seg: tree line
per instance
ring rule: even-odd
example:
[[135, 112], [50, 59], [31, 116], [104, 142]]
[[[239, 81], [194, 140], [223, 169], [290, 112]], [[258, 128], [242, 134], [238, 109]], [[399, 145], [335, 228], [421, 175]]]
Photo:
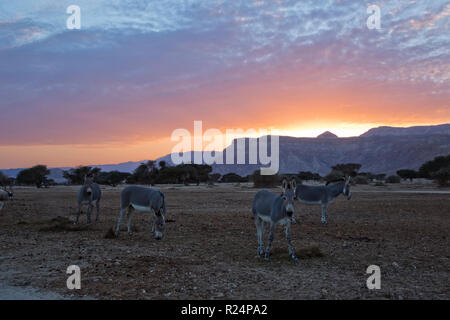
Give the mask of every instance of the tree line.
[[[383, 173], [359, 172], [361, 164], [351, 163], [332, 165], [331, 172], [323, 177], [319, 174], [308, 171], [302, 171], [296, 174], [282, 174], [270, 176], [260, 175], [259, 170], [244, 177], [234, 173], [230, 173], [222, 175], [218, 173], [212, 173], [212, 167], [208, 165], [188, 164], [183, 164], [175, 166], [167, 166], [165, 161], [156, 162], [152, 160], [142, 163], [131, 173], [115, 171], [103, 172], [98, 168], [87, 166], [82, 166], [64, 171], [63, 176], [69, 184], [78, 185], [82, 184], [86, 175], [93, 175], [97, 183], [114, 187], [122, 183], [150, 185], [161, 184], [185, 184], [183, 185], [206, 183], [213, 184], [219, 182], [230, 183], [253, 182], [255, 187], [277, 186], [284, 177], [295, 178], [301, 181], [311, 180], [322, 181], [333, 181], [348, 176], [353, 177], [353, 181], [358, 184], [366, 184], [373, 181], [384, 181], [390, 183], [399, 183], [401, 179], [410, 180], [417, 178], [433, 179], [441, 186], [450, 186], [450, 155], [446, 156], [439, 156], [430, 161], [425, 162], [417, 171], [409, 169], [398, 170], [396, 175], [387, 176]], [[20, 171], [16, 178], [6, 177], [0, 170], [0, 186], [15, 185], [34, 185], [39, 188], [55, 184], [54, 180], [47, 178], [51, 171], [44, 165], [37, 165]]]

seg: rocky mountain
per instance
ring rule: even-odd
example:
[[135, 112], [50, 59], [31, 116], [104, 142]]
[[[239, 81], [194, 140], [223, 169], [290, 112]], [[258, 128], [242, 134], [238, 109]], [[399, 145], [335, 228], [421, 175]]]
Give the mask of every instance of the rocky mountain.
[[446, 134], [450, 134], [450, 124], [441, 124], [443, 125], [425, 126], [416, 126], [404, 128], [400, 127], [395, 127], [383, 126], [375, 128], [370, 129], [365, 133], [361, 135], [361, 137], [382, 136], [410, 136], [425, 135]]
[[[317, 172], [322, 175], [327, 174], [332, 166], [339, 163], [362, 163], [361, 171], [376, 173], [392, 174], [401, 169], [407, 168], [416, 170], [425, 162], [437, 156], [450, 154], [450, 123], [436, 126], [419, 126], [407, 128], [387, 127], [382, 127], [371, 129], [358, 137], [340, 138], [330, 132], [325, 132], [316, 138], [279, 137], [279, 165], [280, 173], [297, 173], [301, 171]], [[236, 140], [222, 152], [217, 152], [213, 155], [226, 161], [227, 154], [234, 151], [232, 164], [212, 164], [213, 172], [224, 174], [233, 172], [243, 176], [250, 174], [261, 167], [259, 156], [256, 164], [249, 164], [249, 148], [252, 143], [259, 144], [261, 138], [244, 138]], [[100, 168], [104, 171], [114, 171], [131, 172], [146, 160], [142, 161], [103, 165], [92, 165]], [[63, 168], [53, 168], [50, 178], [61, 181]], [[167, 165], [173, 165], [171, 153], [155, 160], [158, 162], [162, 160], [166, 161]], [[8, 176], [15, 177], [21, 169], [0, 170]], [[243, 164], [238, 164], [239, 150], [245, 154]], [[194, 162], [193, 152], [187, 152], [190, 162]], [[269, 149], [271, 138], [267, 137]], [[194, 152], [199, 156], [202, 152]], [[243, 147], [238, 147], [241, 142]]]

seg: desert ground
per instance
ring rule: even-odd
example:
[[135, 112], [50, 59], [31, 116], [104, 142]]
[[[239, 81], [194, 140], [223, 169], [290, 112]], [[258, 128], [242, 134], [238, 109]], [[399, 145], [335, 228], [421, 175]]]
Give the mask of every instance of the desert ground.
[[[120, 238], [106, 238], [109, 229], [117, 224], [120, 192], [124, 186], [115, 188], [102, 186], [101, 212], [99, 222], [86, 226], [86, 215], [81, 215], [79, 226], [75, 224], [77, 186], [61, 186], [44, 189], [16, 187], [14, 200], [6, 203], [0, 218], [0, 299], [15, 298], [118, 299], [450, 299], [450, 189], [439, 189], [431, 185], [352, 186], [353, 198], [348, 201], [342, 195], [328, 208], [328, 226], [320, 224], [320, 206], [296, 204], [296, 225], [292, 225], [292, 240], [300, 261], [297, 265], [289, 257], [283, 227], [277, 226], [270, 261], [256, 258], [257, 243], [255, 227], [250, 208], [253, 196], [258, 190], [247, 184], [220, 184], [215, 186], [197, 186], [163, 185], [156, 187], [165, 193], [167, 202], [166, 233], [161, 241], [154, 240], [151, 235], [151, 214], [136, 212], [133, 218], [133, 237], [126, 233], [126, 219], [122, 224]], [[69, 290], [66, 286], [68, 265], [78, 265], [81, 269], [81, 290]], [[381, 290], [369, 290], [366, 286], [368, 265], [378, 265], [381, 269]]]

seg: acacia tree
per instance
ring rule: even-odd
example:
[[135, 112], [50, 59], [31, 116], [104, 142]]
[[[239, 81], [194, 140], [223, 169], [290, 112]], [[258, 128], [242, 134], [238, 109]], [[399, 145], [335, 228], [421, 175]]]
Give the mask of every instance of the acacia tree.
[[446, 155], [448, 156], [440, 156], [436, 157], [432, 160], [424, 163], [419, 169], [419, 174], [421, 177], [431, 179], [433, 174], [434, 173], [438, 171], [442, 168], [446, 168], [446, 167], [450, 166], [450, 155]]
[[347, 163], [345, 164], [338, 164], [332, 167], [333, 172], [334, 171], [341, 172], [346, 176], [356, 177], [354, 176], [356, 176], [361, 167], [361, 164], [351, 163]]
[[418, 174], [416, 171], [408, 169], [402, 169], [397, 171], [397, 175], [401, 177], [403, 179], [408, 179], [411, 181], [415, 178], [419, 177], [418, 176]]
[[46, 177], [49, 173], [50, 175], [50, 170], [47, 169], [46, 165], [37, 165], [30, 168], [20, 171], [17, 177], [17, 182], [20, 184], [27, 184], [29, 185], [34, 184], [38, 188], [42, 187], [48, 181], [49, 181]]
[[6, 185], [8, 181], [8, 177], [0, 171], [0, 186], [4, 186]]
[[68, 170], [63, 172], [63, 177], [67, 179], [71, 185], [72, 184], [78, 185], [84, 183], [84, 177], [87, 175], [96, 175], [102, 170], [99, 168], [93, 168], [89, 166], [79, 166], [79, 167]]

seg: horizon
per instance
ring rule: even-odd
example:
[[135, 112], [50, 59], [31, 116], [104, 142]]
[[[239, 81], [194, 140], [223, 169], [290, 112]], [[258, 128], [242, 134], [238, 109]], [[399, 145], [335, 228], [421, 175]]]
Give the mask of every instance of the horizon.
[[[50, 169], [61, 169], [74, 168], [86, 166], [94, 167], [99, 166], [111, 166], [129, 163], [145, 162], [151, 160], [155, 161], [159, 159], [167, 156], [172, 153], [168, 153], [166, 154], [160, 155], [154, 158], [141, 159], [121, 161], [120, 162], [102, 163], [92, 163], [69, 165], [55, 165], [51, 166], [44, 163], [36, 163], [28, 166], [20, 167], [0, 168], [0, 170], [13, 170], [22, 169], [33, 166], [38, 165], [46, 165]], [[440, 123], [442, 124], [430, 125], [421, 125], [405, 127], [385, 126], [380, 126], [371, 128], [357, 136], [339, 136], [333, 132], [329, 130], [324, 131], [319, 134], [315, 136], [296, 136], [279, 134], [278, 137], [299, 138], [303, 138], [314, 139], [323, 134], [328, 132], [335, 135], [337, 139], [352, 138], [357, 138], [372, 129], [376, 129], [384, 127], [393, 128], [399, 128], [404, 129], [417, 127], [430, 126], [437, 126], [450, 125], [450, 123]], [[246, 136], [241, 136], [236, 138], [237, 139], [255, 138], [258, 139], [263, 136], [256, 136], [252, 137]], [[189, 150], [182, 153], [200, 152], [201, 150]], [[221, 152], [227, 147], [231, 145], [228, 143], [223, 150], [213, 150], [217, 152]], [[201, 152], [205, 152], [205, 147]]]
[[[50, 167], [73, 167], [83, 163], [115, 164], [142, 159], [154, 159], [169, 154], [174, 144], [170, 138], [173, 130], [192, 127], [193, 120], [202, 120], [206, 129], [276, 129], [282, 136], [315, 137], [328, 130], [340, 137], [358, 136], [370, 129], [381, 126], [407, 127], [450, 123], [450, 57], [448, 36], [450, 5], [446, 1], [416, 2], [377, 1], [375, 5], [381, 7], [380, 28], [369, 28], [367, 4], [353, 1], [243, 1], [217, 2], [168, 0], [139, 2], [78, 0], [74, 3], [66, 1], [45, 0], [37, 2], [29, 1], [0, 3], [0, 24], [6, 32], [0, 38], [0, 82], [7, 85], [0, 86], [0, 168], [21, 168], [42, 162]], [[69, 29], [67, 7], [73, 4], [80, 6], [80, 29]]]

